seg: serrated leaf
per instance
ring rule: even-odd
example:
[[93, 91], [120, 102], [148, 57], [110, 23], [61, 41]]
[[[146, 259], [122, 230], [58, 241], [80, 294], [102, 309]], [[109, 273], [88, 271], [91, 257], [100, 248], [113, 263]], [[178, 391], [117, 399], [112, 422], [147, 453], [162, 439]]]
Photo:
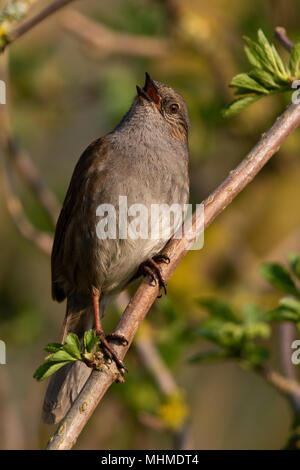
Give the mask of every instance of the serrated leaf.
[[79, 360], [81, 359], [80, 343], [79, 339], [77, 335], [73, 333], [69, 333], [71, 334], [68, 334], [65, 340], [65, 344], [62, 348], [69, 353], [71, 355]]
[[52, 343], [49, 343], [44, 349], [46, 352], [53, 353], [59, 350], [63, 347], [63, 345], [59, 343], [55, 343], [56, 342]]
[[268, 89], [276, 89], [280, 88], [280, 84], [275, 81], [276, 77], [270, 73], [264, 70], [260, 69], [256, 69], [250, 72], [249, 71], [249, 76], [255, 79], [260, 82]]
[[264, 94], [268, 94], [269, 92], [265, 87], [258, 83], [255, 79], [250, 77], [247, 73], [243, 73], [236, 75], [232, 80], [229, 87], [237, 87], [243, 89], [254, 91]]
[[292, 75], [298, 78], [300, 77], [300, 43], [297, 43], [292, 47], [290, 55], [289, 67], [290, 67]]
[[272, 73], [274, 73], [274, 67], [272, 63], [270, 63], [269, 58], [266, 54], [264, 50], [259, 43], [257, 43], [249, 38], [248, 37], [244, 37], [245, 41], [247, 42], [248, 46], [257, 59], [260, 63], [260, 68], [261, 68]]
[[261, 29], [259, 29], [258, 32], [258, 42], [260, 45], [264, 53], [264, 60], [266, 64], [268, 61], [271, 70], [276, 73], [276, 72], [280, 71], [277, 66], [276, 58], [274, 56], [274, 52], [268, 40], [265, 35]]
[[[78, 358], [69, 353], [69, 352], [63, 349], [61, 349], [53, 353], [46, 357], [46, 361], [56, 362], [67, 361], [76, 361]], [[81, 358], [81, 357], [79, 358], [80, 360]]]
[[281, 73], [283, 78], [288, 78], [290, 75], [290, 70], [286, 67], [278, 53], [276, 48], [275, 47], [273, 43], [271, 46], [271, 47], [273, 55], [274, 58], [278, 69]]
[[84, 333], [84, 346], [85, 350], [89, 353], [91, 353], [98, 342], [98, 338], [95, 333], [94, 330], [90, 330]]
[[267, 263], [261, 266], [260, 271], [261, 275], [271, 284], [277, 289], [285, 293], [293, 295], [299, 298], [299, 293], [291, 276], [287, 270], [281, 265], [276, 263]]
[[257, 63], [256, 67], [263, 69], [265, 69], [264, 56], [263, 51], [260, 45], [250, 38], [246, 36], [243, 37], [243, 38], [247, 44], [248, 48], [251, 53], [255, 58]]
[[45, 379], [61, 368], [63, 366], [69, 362], [53, 362], [49, 361], [41, 365], [35, 372], [33, 376], [36, 380], [41, 381]]
[[197, 299], [197, 303], [201, 306], [206, 308], [209, 312], [209, 313], [215, 317], [220, 318], [223, 320], [227, 320], [235, 322], [237, 322], [237, 318], [232, 310], [228, 304], [218, 299], [214, 298], [199, 298], [201, 299]]
[[242, 97], [235, 100], [223, 108], [222, 112], [221, 113], [224, 118], [228, 118], [233, 116], [241, 111], [246, 107], [251, 104], [252, 104], [257, 101], [260, 97], [261, 96], [249, 96], [245, 97]]
[[298, 279], [300, 280], [300, 255], [294, 254], [296, 253], [291, 253], [289, 254], [288, 255], [288, 260], [292, 270]]
[[244, 49], [249, 62], [252, 65], [257, 69], [263, 69], [262, 65], [259, 59], [259, 57], [255, 52], [254, 50], [247, 46], [245, 46]]

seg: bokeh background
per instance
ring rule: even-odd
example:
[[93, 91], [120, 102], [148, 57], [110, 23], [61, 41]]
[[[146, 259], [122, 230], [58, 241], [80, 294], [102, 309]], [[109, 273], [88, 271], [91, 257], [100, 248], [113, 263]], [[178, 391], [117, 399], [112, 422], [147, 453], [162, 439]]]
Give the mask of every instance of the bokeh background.
[[[218, 185], [246, 154], [289, 102], [290, 95], [269, 97], [251, 106], [230, 120], [221, 119], [221, 108], [234, 97], [228, 83], [236, 73], [249, 70], [243, 49], [243, 34], [255, 38], [257, 29], [261, 27], [269, 38], [273, 39], [275, 25], [285, 26], [292, 40], [299, 40], [300, 9], [297, 0], [209, 0], [162, 1], [148, 0], [80, 0], [43, 22], [9, 48], [8, 103], [12, 133], [37, 167], [42, 179], [62, 203], [76, 160], [89, 143], [112, 129], [128, 109], [135, 94], [135, 84], [143, 85], [145, 71], [150, 72], [153, 78], [173, 86], [186, 98], [190, 114], [191, 201], [198, 204]], [[182, 447], [200, 449], [279, 449], [288, 439], [292, 417], [287, 400], [259, 376], [232, 363], [190, 364], [189, 359], [196, 351], [208, 349], [207, 343], [192, 338], [191, 332], [200, 326], [207, 313], [197, 305], [196, 298], [212, 295], [229, 302], [238, 312], [247, 301], [269, 309], [276, 305], [279, 296], [259, 277], [258, 266], [266, 260], [284, 261], [287, 251], [300, 251], [300, 188], [299, 129], [284, 144], [279, 152], [259, 175], [206, 231], [204, 249], [188, 253], [169, 282], [168, 296], [156, 301], [140, 334], [137, 345], [131, 348], [125, 362], [130, 370], [124, 385], [113, 384], [75, 445], [75, 449], [161, 449]], [[46, 383], [38, 383], [31, 377], [44, 357], [43, 346], [58, 339], [65, 306], [52, 302], [50, 292], [50, 261], [48, 256], [20, 234], [8, 213], [2, 165], [0, 172], [0, 338], [7, 344], [7, 364], [0, 367], [0, 449], [43, 449], [53, 429], [41, 423], [41, 406]], [[20, 176], [15, 175], [15, 186], [27, 217], [37, 229], [51, 233], [53, 229], [50, 219]], [[165, 395], [144, 358], [141, 345], [148, 340], [155, 349], [180, 392], [171, 399]], [[75, 10], [110, 32], [98, 47], [84, 39], [84, 32], [74, 15]], [[272, 353], [270, 363], [277, 371], [282, 369], [279, 328], [274, 326], [268, 345]], [[105, 319], [105, 329], [110, 332], [118, 318], [118, 309], [113, 307]], [[32, 8], [32, 14], [49, 2], [39, 1]], [[124, 42], [116, 33], [130, 35], [129, 43]], [[289, 55], [277, 44], [283, 58]]]

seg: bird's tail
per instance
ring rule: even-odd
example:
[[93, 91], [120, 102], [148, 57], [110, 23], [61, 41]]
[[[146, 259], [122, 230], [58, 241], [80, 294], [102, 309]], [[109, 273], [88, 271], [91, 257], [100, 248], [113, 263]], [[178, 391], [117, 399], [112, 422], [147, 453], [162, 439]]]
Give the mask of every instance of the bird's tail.
[[[51, 376], [46, 392], [44, 400], [42, 417], [44, 422], [48, 424], [53, 424], [59, 422], [65, 415], [77, 397], [91, 373], [91, 369], [87, 367], [84, 363], [77, 361], [64, 366]], [[65, 318], [62, 330], [61, 341], [63, 344], [68, 333], [72, 332], [77, 334], [79, 338], [83, 337], [84, 332], [94, 327], [94, 319], [93, 310], [90, 299], [76, 295], [73, 295], [68, 298]]]

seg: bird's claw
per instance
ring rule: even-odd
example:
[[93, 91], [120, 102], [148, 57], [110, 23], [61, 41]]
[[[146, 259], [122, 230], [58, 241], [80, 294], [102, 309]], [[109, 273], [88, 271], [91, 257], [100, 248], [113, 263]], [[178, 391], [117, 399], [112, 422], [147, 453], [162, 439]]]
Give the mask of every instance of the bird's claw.
[[[150, 285], [156, 286], [158, 282], [160, 288], [164, 288], [164, 293], [167, 294], [167, 283], [162, 273], [160, 268], [159, 263], [163, 263], [170, 264], [170, 259], [167, 255], [163, 254], [158, 254], [153, 257], [148, 259], [143, 263], [141, 264], [140, 269], [142, 273], [150, 277]], [[162, 296], [160, 295], [157, 297], [159, 298]]]
[[103, 331], [96, 332], [96, 334], [99, 338], [104, 352], [110, 361], [114, 361], [118, 369], [121, 376], [122, 376], [123, 380], [118, 381], [124, 381], [124, 374], [128, 371], [122, 360], [118, 358], [116, 354], [113, 350], [108, 341], [117, 341], [124, 346], [128, 344], [128, 340], [123, 335], [117, 334], [113, 334], [105, 335]]

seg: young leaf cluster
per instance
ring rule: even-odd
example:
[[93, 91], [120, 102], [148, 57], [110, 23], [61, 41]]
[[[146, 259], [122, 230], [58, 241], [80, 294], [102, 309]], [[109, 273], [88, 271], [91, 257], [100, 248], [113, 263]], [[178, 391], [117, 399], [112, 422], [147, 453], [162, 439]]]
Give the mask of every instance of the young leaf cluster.
[[209, 317], [196, 332], [197, 336], [205, 339], [217, 345], [220, 348], [209, 351], [202, 352], [194, 356], [191, 360], [193, 362], [201, 362], [213, 360], [228, 359], [240, 359], [247, 367], [255, 367], [262, 364], [268, 357], [268, 351], [260, 346], [256, 344], [255, 340], [259, 338], [265, 339], [270, 336], [270, 328], [264, 317], [264, 312], [254, 305], [246, 305], [243, 309], [240, 317], [234, 312], [227, 303], [213, 298], [204, 298], [197, 301], [199, 305], [205, 308], [210, 313]]
[[197, 336], [205, 339], [217, 345], [218, 349], [202, 352], [194, 356], [190, 361], [195, 362], [202, 362], [214, 360], [239, 359], [248, 367], [257, 367], [263, 364], [269, 357], [268, 350], [256, 344], [257, 339], [267, 339], [270, 335], [270, 323], [274, 321], [279, 322], [294, 322], [300, 328], [300, 255], [292, 253], [288, 255], [289, 269], [278, 263], [266, 263], [261, 266], [260, 273], [273, 287], [285, 294], [279, 301], [278, 307], [269, 311], [264, 311], [254, 305], [245, 305], [239, 317], [228, 304], [217, 299], [211, 298], [198, 299], [197, 303], [208, 311], [210, 315], [196, 332]]
[[270, 43], [261, 29], [257, 33], [257, 42], [247, 37], [244, 38], [247, 44], [245, 47], [245, 52], [249, 62], [252, 66], [252, 70], [247, 73], [241, 73], [235, 76], [231, 81], [230, 86], [236, 89], [235, 93], [238, 97], [223, 109], [222, 113], [224, 117], [230, 117], [261, 98], [276, 93], [280, 93], [292, 90], [291, 85], [293, 81], [300, 78], [300, 43], [295, 44], [291, 51], [289, 63], [285, 64], [278, 53], [274, 45]]
[[90, 330], [84, 333], [83, 350], [81, 353], [81, 347], [79, 339], [77, 335], [71, 332], [65, 339], [65, 344], [55, 343], [49, 343], [44, 350], [50, 354], [45, 358], [45, 362], [35, 371], [34, 378], [40, 381], [48, 377], [65, 365], [75, 361], [81, 361], [87, 364], [92, 364], [94, 359], [95, 352], [99, 350], [100, 342], [98, 338], [93, 330]]
[[288, 260], [290, 271], [282, 265], [277, 263], [266, 263], [261, 268], [261, 273], [266, 280], [274, 287], [285, 294], [280, 300], [278, 307], [266, 313], [267, 319], [270, 321], [290, 321], [295, 323], [300, 330], [300, 291], [299, 286], [296, 281], [300, 281], [300, 255], [291, 252], [288, 256]]

